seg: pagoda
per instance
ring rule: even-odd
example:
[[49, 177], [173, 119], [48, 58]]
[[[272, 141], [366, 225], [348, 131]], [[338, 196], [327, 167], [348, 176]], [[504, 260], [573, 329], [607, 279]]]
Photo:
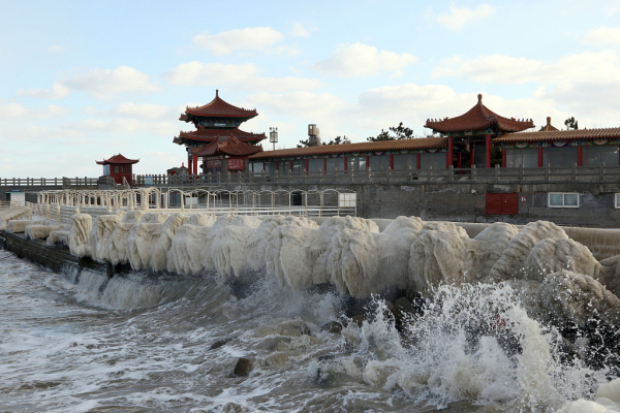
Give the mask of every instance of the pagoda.
[[257, 134], [244, 131], [238, 128], [244, 122], [258, 116], [256, 109], [245, 109], [229, 104], [219, 97], [219, 91], [216, 89], [216, 96], [210, 103], [197, 107], [187, 107], [185, 113], [181, 114], [180, 120], [194, 125], [195, 131], [185, 132], [181, 131], [178, 137], [174, 138], [173, 143], [185, 146], [188, 154], [188, 174], [198, 174], [198, 159], [202, 157], [202, 172], [226, 170], [233, 171], [244, 170], [245, 161], [249, 155], [257, 153], [263, 150], [258, 143], [266, 138], [265, 133]]
[[478, 102], [466, 113], [458, 117], [432, 120], [427, 120], [425, 127], [429, 128], [448, 137], [448, 148], [446, 162], [447, 168], [454, 163], [454, 147], [457, 146], [459, 161], [461, 153], [469, 151], [470, 165], [475, 165], [481, 167], [491, 167], [491, 140], [496, 137], [507, 133], [520, 132], [535, 126], [531, 119], [518, 120], [514, 118], [506, 118], [495, 113], [482, 104], [482, 95], [478, 93]]
[[114, 180], [116, 184], [123, 184], [123, 177], [131, 186], [133, 183], [133, 176], [132, 165], [138, 163], [140, 160], [129, 159], [120, 154], [119, 154], [102, 161], [96, 161], [96, 163], [103, 166], [103, 176], [111, 176]]

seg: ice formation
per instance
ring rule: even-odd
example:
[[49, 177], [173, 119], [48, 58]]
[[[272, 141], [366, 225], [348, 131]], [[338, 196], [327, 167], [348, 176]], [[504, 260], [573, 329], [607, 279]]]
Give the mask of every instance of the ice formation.
[[5, 211], [0, 211], [0, 230], [7, 228], [7, 223], [11, 220], [28, 220], [32, 218], [32, 213], [30, 209], [25, 207], [13, 207]]
[[25, 232], [26, 226], [31, 225], [45, 225], [45, 220], [9, 220], [7, 226], [7, 230], [13, 233], [21, 233]]
[[69, 245], [70, 251], [72, 255], [79, 257], [92, 256], [90, 240], [89, 236], [93, 227], [92, 217], [87, 214], [76, 214], [71, 217], [72, 222], [70, 234]]
[[39, 239], [45, 239], [49, 236], [52, 231], [61, 230], [65, 228], [61, 225], [28, 225], [25, 229], [25, 234], [26, 238], [34, 240]]
[[46, 244], [50, 246], [55, 246], [60, 245], [65, 246], [69, 246], [70, 240], [70, 230], [55, 230], [50, 232], [49, 236], [47, 237]]

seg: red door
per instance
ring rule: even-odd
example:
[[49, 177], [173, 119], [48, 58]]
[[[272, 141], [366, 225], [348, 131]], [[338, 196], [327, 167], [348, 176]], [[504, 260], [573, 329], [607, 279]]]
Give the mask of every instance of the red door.
[[518, 215], [518, 193], [486, 193], [486, 215]]

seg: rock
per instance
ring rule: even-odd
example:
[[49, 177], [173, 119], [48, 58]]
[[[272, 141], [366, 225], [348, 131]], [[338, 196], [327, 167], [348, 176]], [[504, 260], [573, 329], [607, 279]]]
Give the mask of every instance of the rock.
[[218, 340], [213, 343], [210, 348], [212, 350], [218, 349], [219, 348], [227, 344], [231, 339], [230, 338], [226, 338], [224, 339]]
[[253, 366], [253, 361], [248, 358], [244, 358], [242, 357], [238, 359], [238, 360], [234, 370], [234, 374], [237, 376], [244, 377], [250, 376], [249, 375], [252, 370]]
[[358, 314], [360, 315], [355, 315], [355, 316], [351, 318], [351, 322], [356, 324], [360, 327], [362, 327], [363, 323], [363, 322], [367, 320], [367, 316], [366, 315]]
[[342, 324], [336, 321], [331, 321], [321, 327], [321, 330], [330, 332], [331, 333], [336, 334], [340, 334], [343, 328]]

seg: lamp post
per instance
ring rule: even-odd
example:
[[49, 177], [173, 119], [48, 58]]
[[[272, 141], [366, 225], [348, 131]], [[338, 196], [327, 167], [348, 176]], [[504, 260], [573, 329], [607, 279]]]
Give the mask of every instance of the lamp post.
[[278, 141], [278, 131], [277, 127], [270, 127], [270, 134], [269, 132], [270, 139], [270, 143], [274, 144], [273, 145], [273, 149], [275, 152], [275, 146]]

